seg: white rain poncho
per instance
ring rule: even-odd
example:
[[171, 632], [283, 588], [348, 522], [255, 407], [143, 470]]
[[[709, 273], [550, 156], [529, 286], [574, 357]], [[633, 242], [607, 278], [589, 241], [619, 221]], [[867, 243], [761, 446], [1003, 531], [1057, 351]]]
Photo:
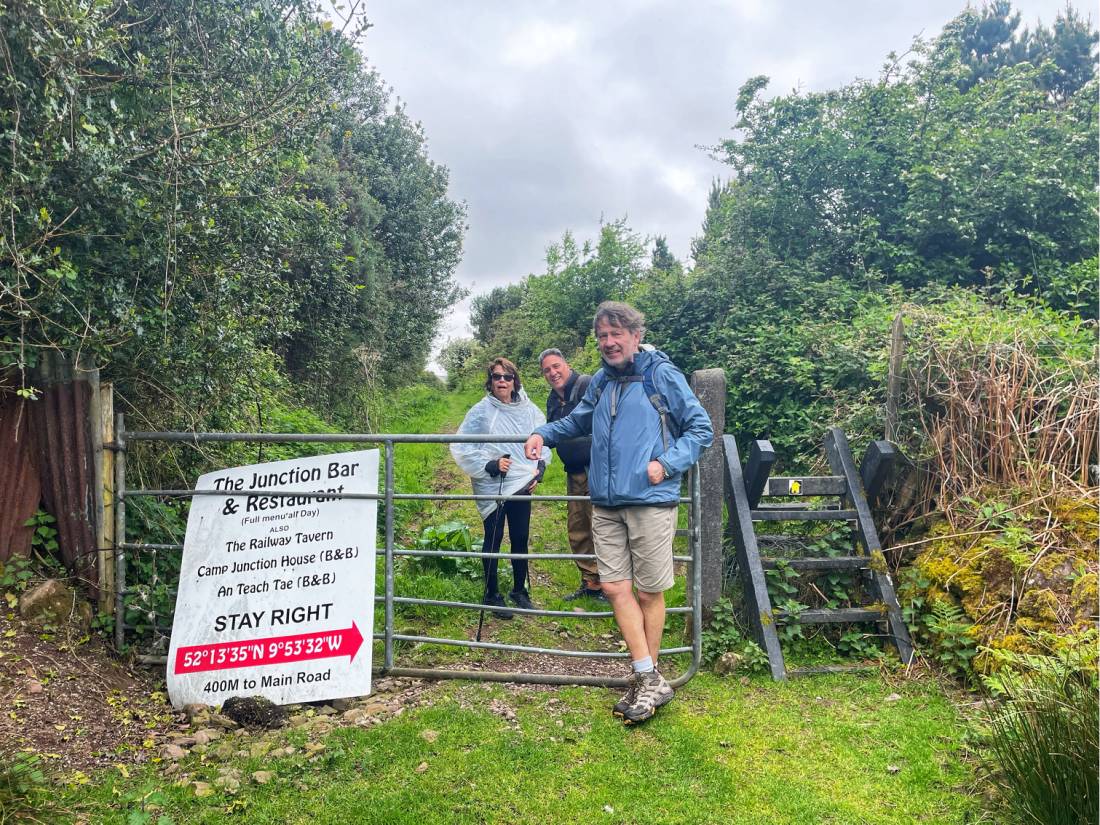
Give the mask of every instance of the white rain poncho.
[[[471, 477], [474, 495], [511, 495], [528, 486], [538, 471], [537, 462], [525, 457], [522, 442], [512, 443], [453, 443], [450, 447], [451, 453], [459, 467]], [[545, 423], [545, 416], [528, 398], [521, 388], [518, 401], [506, 404], [489, 394], [468, 411], [458, 430], [459, 434], [530, 435], [535, 428]], [[485, 469], [486, 462], [508, 456], [513, 461], [501, 485], [501, 479], [490, 476]], [[476, 501], [483, 521], [497, 509], [497, 501]], [[550, 449], [543, 448], [541, 458], [546, 464], [550, 464]]]

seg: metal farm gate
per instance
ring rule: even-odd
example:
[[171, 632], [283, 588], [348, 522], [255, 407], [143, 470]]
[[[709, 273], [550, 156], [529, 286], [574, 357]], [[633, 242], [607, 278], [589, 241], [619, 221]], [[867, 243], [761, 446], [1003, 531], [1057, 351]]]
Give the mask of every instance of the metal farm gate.
[[[382, 675], [428, 678], [452, 678], [565, 685], [625, 686], [627, 679], [601, 676], [406, 667], [395, 664], [395, 642], [423, 643], [517, 653], [598, 659], [628, 659], [629, 653], [616, 651], [585, 651], [396, 633], [394, 622], [394, 605], [424, 605], [468, 611], [485, 609], [482, 604], [419, 598], [395, 593], [395, 560], [400, 557], [435, 556], [512, 559], [525, 558], [531, 561], [575, 560], [580, 557], [570, 553], [492, 554], [443, 550], [400, 549], [394, 544], [395, 504], [402, 501], [458, 501], [503, 500], [509, 497], [399, 492], [394, 485], [395, 448], [397, 444], [522, 442], [524, 437], [441, 434], [315, 434], [126, 432], [122, 415], [116, 417], [115, 456], [115, 561], [116, 571], [115, 642], [121, 651], [136, 625], [126, 623], [127, 612], [146, 608], [132, 603], [136, 590], [127, 586], [127, 559], [152, 553], [155, 571], [156, 553], [182, 553], [182, 544], [137, 543], [126, 540], [126, 502], [141, 497], [168, 499], [233, 495], [232, 491], [180, 489], [132, 489], [127, 486], [126, 455], [131, 446], [140, 442], [193, 445], [234, 442], [257, 444], [378, 444], [383, 452], [382, 491], [376, 494], [326, 494], [327, 498], [379, 500], [385, 539], [376, 553], [384, 559], [384, 592], [374, 598], [384, 609], [383, 631], [374, 633], [374, 640], [383, 643]], [[668, 608], [668, 614], [684, 614], [690, 630], [690, 643], [661, 649], [661, 655], [690, 654], [690, 665], [671, 683], [678, 688], [698, 672], [701, 656], [702, 597], [700, 507], [702, 496], [698, 467], [687, 476], [687, 495], [679, 500], [688, 507], [688, 528], [676, 534], [688, 537], [689, 555], [674, 555], [674, 561], [687, 564], [687, 606]], [[610, 609], [599, 612], [509, 608], [513, 613], [535, 617], [559, 617], [605, 619], [613, 615]], [[525, 497], [534, 503], [576, 501], [588, 498], [557, 495], [533, 495]], [[167, 661], [162, 651], [139, 651], [139, 661], [159, 664]], [[300, 491], [264, 490], [269, 496], [302, 496]], [[158, 626], [155, 609], [149, 616], [155, 631], [170, 632], [168, 624]]]

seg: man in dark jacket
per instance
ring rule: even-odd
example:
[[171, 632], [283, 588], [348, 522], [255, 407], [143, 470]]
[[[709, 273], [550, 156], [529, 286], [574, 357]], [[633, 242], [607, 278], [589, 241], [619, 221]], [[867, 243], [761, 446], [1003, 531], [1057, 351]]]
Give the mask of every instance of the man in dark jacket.
[[[560, 350], [553, 348], [542, 352], [540, 356], [540, 370], [551, 388], [546, 404], [547, 421], [552, 422], [565, 418], [573, 411], [587, 390], [591, 376], [575, 372], [565, 360]], [[570, 501], [568, 505], [567, 530], [572, 553], [588, 555], [590, 559], [576, 561], [582, 579], [578, 590], [566, 597], [567, 601], [588, 597], [607, 601], [602, 591], [595, 557], [591, 528], [592, 506], [590, 501]], [[567, 473], [567, 496], [589, 496], [588, 471], [591, 446], [591, 436], [583, 436], [558, 442], [556, 449]]]
[[629, 725], [645, 721], [674, 696], [672, 687], [656, 668], [666, 616], [664, 594], [673, 584], [673, 546], [682, 478], [713, 439], [712, 423], [680, 372], [662, 351], [643, 349], [644, 316], [628, 304], [606, 301], [598, 307], [593, 326], [603, 363], [577, 407], [566, 418], [537, 427], [524, 445], [527, 456], [539, 455], [544, 445], [552, 447], [564, 440], [591, 434], [590, 484], [593, 506], [593, 535], [601, 582], [631, 656], [633, 673], [628, 691], [612, 710]]

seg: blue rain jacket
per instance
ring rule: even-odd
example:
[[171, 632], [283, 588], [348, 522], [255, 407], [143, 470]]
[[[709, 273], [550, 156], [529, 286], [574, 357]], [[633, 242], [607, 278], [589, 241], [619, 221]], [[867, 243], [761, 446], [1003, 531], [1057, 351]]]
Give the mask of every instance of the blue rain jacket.
[[[660, 417], [644, 390], [642, 381], [627, 383], [604, 379], [618, 374], [606, 364], [594, 376], [584, 397], [570, 415], [561, 420], [538, 427], [533, 431], [543, 437], [546, 446], [553, 447], [563, 440], [591, 434], [592, 442], [589, 476], [590, 495], [595, 504], [606, 507], [672, 504], [679, 500], [682, 475], [697, 461], [702, 450], [712, 444], [713, 430], [709, 417], [689, 387], [683, 374], [673, 366], [665, 354], [657, 350], [641, 350], [623, 373], [641, 376], [650, 364], [654, 365], [651, 375], [654, 386], [663, 396], [679, 435], [664, 449]], [[655, 485], [649, 483], [647, 466], [654, 459], [659, 460], [672, 476]], [[602, 383], [602, 389], [597, 402], [596, 390]]]

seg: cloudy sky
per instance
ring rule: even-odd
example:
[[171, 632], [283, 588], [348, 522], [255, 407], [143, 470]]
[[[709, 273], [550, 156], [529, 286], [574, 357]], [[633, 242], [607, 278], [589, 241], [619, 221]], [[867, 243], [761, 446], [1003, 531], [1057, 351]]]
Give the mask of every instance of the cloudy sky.
[[[965, 0], [679, 0], [604, 0], [600, 2], [537, 0], [367, 0], [366, 14], [373, 26], [363, 42], [367, 58], [425, 129], [432, 159], [450, 168], [451, 196], [468, 204], [469, 225], [458, 280], [474, 294], [543, 270], [544, 250], [569, 229], [580, 239], [597, 237], [600, 221], [624, 217], [636, 233], [667, 236], [672, 252], [685, 261], [701, 224], [710, 182], [729, 168], [709, 158], [704, 148], [730, 136], [737, 90], [747, 78], [761, 73], [771, 77], [769, 93], [835, 88], [858, 78], [875, 78], [889, 51], [905, 52], [916, 35], [932, 36], [965, 6]], [[1015, 0], [1024, 24], [1051, 23], [1065, 0]], [[440, 339], [468, 334], [469, 297], [447, 318]]]

